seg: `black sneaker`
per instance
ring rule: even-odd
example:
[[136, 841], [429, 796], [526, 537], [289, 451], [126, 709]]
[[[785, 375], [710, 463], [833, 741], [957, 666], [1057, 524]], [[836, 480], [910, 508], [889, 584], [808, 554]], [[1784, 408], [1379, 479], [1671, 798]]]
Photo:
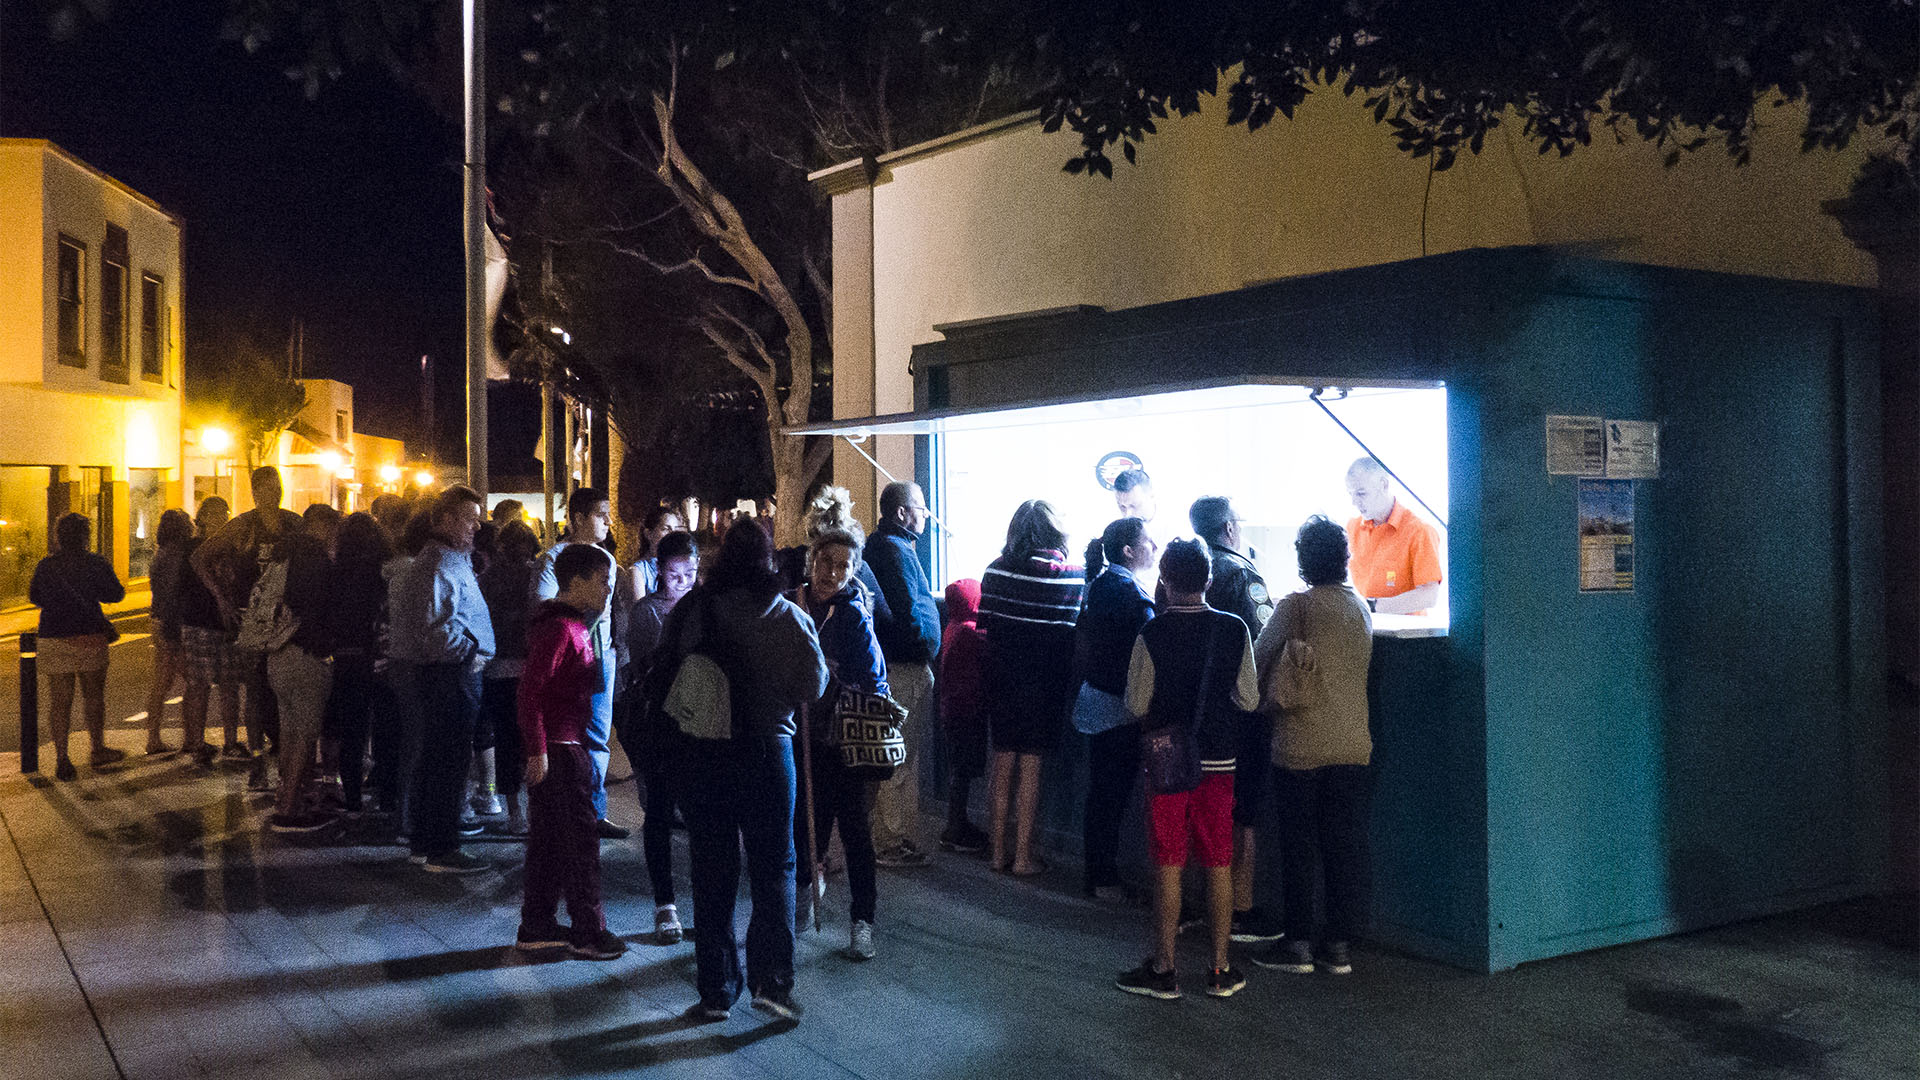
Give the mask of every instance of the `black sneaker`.
[[1148, 959], [1136, 968], [1122, 973], [1115, 979], [1115, 986], [1122, 991], [1163, 1000], [1179, 1000], [1182, 995], [1178, 985], [1176, 973], [1172, 970], [1161, 972], [1156, 971], [1152, 960]]
[[324, 828], [334, 820], [331, 816], [312, 811], [291, 813], [273, 813], [267, 821], [271, 831], [283, 834], [316, 832]]
[[55, 771], [55, 779], [61, 781], [73, 781], [77, 779], [77, 770], [70, 759], [63, 758], [58, 760]]
[[1351, 961], [1349, 944], [1345, 941], [1332, 941], [1325, 944], [1316, 956], [1316, 965], [1322, 970], [1335, 975], [1350, 975], [1353, 970]]
[[724, 1005], [701, 1001], [688, 1008], [683, 1014], [683, 1018], [694, 1024], [707, 1024], [723, 1022], [730, 1018], [730, 1008]]
[[631, 834], [631, 830], [608, 819], [602, 818], [596, 822], [596, 831], [599, 838], [616, 840], [627, 839]]
[[1233, 942], [1242, 943], [1263, 943], [1278, 940], [1284, 936], [1280, 924], [1259, 906], [1243, 911], [1233, 912], [1230, 935]]
[[1252, 954], [1252, 963], [1264, 968], [1298, 974], [1312, 974], [1314, 967], [1312, 951], [1308, 942], [1296, 939], [1284, 939]]
[[755, 993], [751, 1002], [753, 1008], [779, 1019], [796, 1023], [802, 1016], [802, 1010], [793, 997], [790, 989], [767, 989]]
[[445, 855], [427, 857], [422, 864], [427, 872], [463, 875], [484, 871], [490, 868], [490, 864], [461, 850], [457, 849]]
[[965, 826], [946, 829], [939, 838], [939, 845], [942, 850], [965, 854], [973, 854], [986, 850], [988, 838], [985, 832], [968, 822]]
[[567, 929], [557, 923], [551, 923], [545, 926], [532, 927], [522, 924], [517, 931], [515, 948], [522, 951], [537, 951], [568, 947]]
[[1206, 992], [1209, 996], [1220, 997], [1229, 997], [1245, 987], [1247, 981], [1242, 973], [1231, 966], [1221, 969], [1211, 969], [1207, 979]]
[[599, 961], [604, 961], [616, 959], [625, 954], [628, 947], [624, 941], [603, 927], [590, 940], [569, 942], [567, 947], [570, 954], [578, 958]]

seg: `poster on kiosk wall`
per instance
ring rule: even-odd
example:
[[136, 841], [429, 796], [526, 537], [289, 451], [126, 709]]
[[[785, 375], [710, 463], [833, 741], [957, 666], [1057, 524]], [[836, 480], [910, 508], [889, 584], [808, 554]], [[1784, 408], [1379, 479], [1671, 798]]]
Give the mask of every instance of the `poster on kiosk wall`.
[[1633, 482], [1625, 480], [1581, 479], [1578, 483], [1579, 586], [1580, 592], [1631, 592], [1634, 585], [1634, 501]]

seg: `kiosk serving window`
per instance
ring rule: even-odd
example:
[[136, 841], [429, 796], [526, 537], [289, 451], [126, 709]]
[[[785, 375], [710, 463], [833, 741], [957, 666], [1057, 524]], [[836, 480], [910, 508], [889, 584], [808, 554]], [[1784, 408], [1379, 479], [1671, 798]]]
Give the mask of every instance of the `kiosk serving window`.
[[[868, 434], [926, 435], [930, 503], [941, 522], [930, 529], [936, 588], [960, 577], [977, 577], [1000, 551], [1011, 512], [1025, 499], [1042, 498], [1054, 503], [1067, 522], [1075, 560], [1118, 512], [1111, 484], [1119, 470], [1136, 463], [1151, 476], [1156, 510], [1150, 531], [1161, 542], [1191, 534], [1186, 508], [1207, 494], [1231, 496], [1256, 563], [1276, 596], [1300, 587], [1292, 545], [1297, 528], [1316, 513], [1344, 525], [1357, 515], [1346, 485], [1347, 469], [1370, 452], [1400, 479], [1389, 484], [1396, 501], [1436, 528], [1444, 567], [1447, 502], [1446, 390], [1433, 384], [1319, 389], [1282, 382], [1238, 382], [1228, 385], [1177, 388], [1100, 400], [1054, 402], [1014, 408], [905, 414], [795, 428], [792, 433], [838, 434], [857, 440]], [[1440, 604], [1423, 616], [1378, 616], [1381, 629], [1436, 633], [1448, 624], [1444, 584]]]

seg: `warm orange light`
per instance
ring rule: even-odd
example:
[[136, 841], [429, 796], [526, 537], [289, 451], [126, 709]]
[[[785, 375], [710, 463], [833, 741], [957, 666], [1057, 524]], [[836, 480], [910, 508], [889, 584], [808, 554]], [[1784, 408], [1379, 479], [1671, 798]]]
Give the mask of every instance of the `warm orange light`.
[[390, 485], [399, 483], [403, 475], [403, 471], [400, 466], [392, 464], [380, 466], [379, 473], [380, 480], [384, 483]]
[[329, 451], [320, 455], [319, 462], [322, 468], [331, 473], [339, 473], [343, 466], [343, 457], [337, 452]]
[[434, 484], [435, 478], [431, 472], [424, 470], [420, 470], [414, 474], [415, 483], [422, 488], [430, 487]]
[[201, 430], [200, 440], [202, 448], [211, 454], [218, 455], [226, 453], [232, 447], [232, 435], [224, 429], [217, 427], [208, 427]]

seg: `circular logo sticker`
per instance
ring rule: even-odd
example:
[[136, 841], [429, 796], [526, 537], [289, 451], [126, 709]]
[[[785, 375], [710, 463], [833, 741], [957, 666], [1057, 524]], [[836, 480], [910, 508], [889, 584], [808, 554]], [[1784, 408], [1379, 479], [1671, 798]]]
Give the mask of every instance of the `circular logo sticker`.
[[1106, 454], [1100, 458], [1095, 468], [1096, 479], [1102, 488], [1108, 491], [1114, 491], [1114, 481], [1121, 473], [1131, 469], [1143, 468], [1143, 463], [1137, 454], [1126, 451], [1114, 451]]

